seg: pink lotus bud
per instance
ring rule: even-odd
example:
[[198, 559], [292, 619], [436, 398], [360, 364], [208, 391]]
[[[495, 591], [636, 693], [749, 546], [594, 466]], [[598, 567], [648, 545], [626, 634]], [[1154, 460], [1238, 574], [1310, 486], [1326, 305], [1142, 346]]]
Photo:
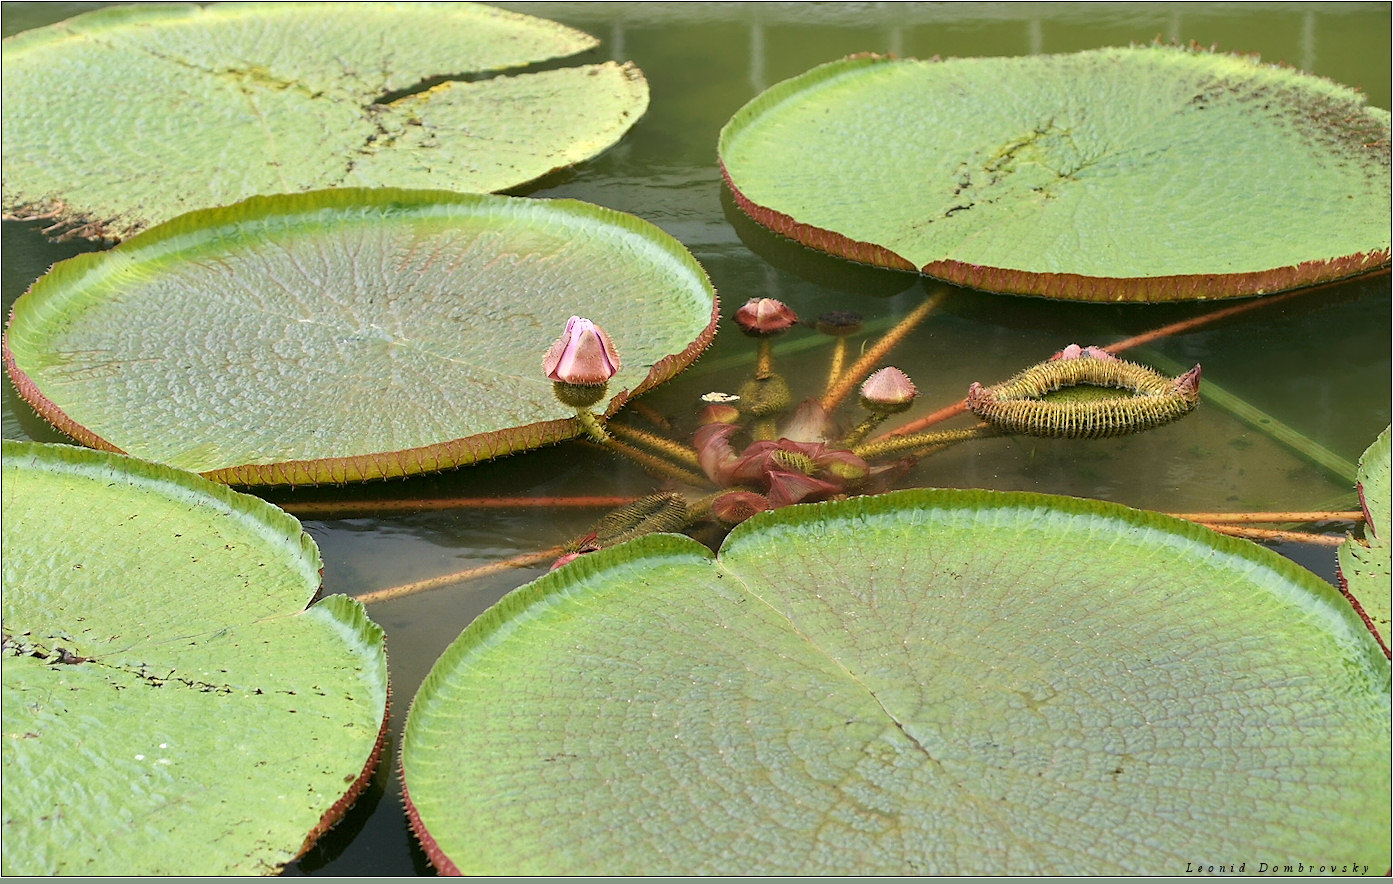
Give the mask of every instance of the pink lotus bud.
[[753, 298], [735, 312], [735, 320], [747, 334], [758, 336], [772, 335], [785, 331], [798, 321], [795, 313], [781, 301], [770, 298]]
[[619, 370], [620, 359], [609, 337], [599, 326], [587, 319], [573, 315], [567, 323], [564, 333], [551, 347], [544, 357], [543, 368], [548, 379], [562, 383], [585, 386], [606, 384]]
[[893, 413], [907, 409], [918, 394], [917, 388], [903, 371], [895, 367], [885, 367], [875, 372], [862, 384], [860, 392], [863, 406], [872, 411], [883, 413]]

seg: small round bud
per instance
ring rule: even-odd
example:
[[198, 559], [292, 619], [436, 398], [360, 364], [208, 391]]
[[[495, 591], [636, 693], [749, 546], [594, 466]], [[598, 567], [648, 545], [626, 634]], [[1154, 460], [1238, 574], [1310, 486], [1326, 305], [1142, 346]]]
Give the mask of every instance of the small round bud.
[[862, 405], [870, 411], [882, 414], [891, 414], [906, 410], [919, 393], [907, 374], [895, 367], [886, 367], [875, 372], [862, 384], [860, 392]]
[[779, 300], [768, 298], [753, 298], [737, 310], [734, 318], [746, 334], [759, 337], [782, 333], [798, 322], [797, 316], [789, 307]]

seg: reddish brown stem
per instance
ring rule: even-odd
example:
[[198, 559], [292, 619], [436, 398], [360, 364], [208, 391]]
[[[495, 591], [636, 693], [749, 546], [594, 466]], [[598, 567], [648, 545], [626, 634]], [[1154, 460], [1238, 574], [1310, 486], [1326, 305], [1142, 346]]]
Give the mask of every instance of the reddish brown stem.
[[558, 557], [565, 552], [565, 547], [559, 546], [542, 551], [524, 554], [507, 559], [449, 574], [370, 592], [356, 596], [357, 601], [368, 604], [399, 598], [459, 583], [464, 581], [516, 568], [533, 566]]
[[631, 503], [638, 498], [631, 496], [578, 496], [574, 497], [484, 497], [390, 500], [291, 502], [277, 504], [283, 509], [298, 517], [327, 518], [345, 518], [391, 512], [431, 510], [462, 509], [541, 508], [614, 508]]
[[841, 374], [836, 383], [828, 390], [821, 403], [826, 412], [832, 412], [884, 357], [897, 344], [925, 318], [946, 296], [946, 291], [938, 291], [928, 297], [917, 307], [902, 319], [860, 357], [851, 367]]
[[1199, 522], [1237, 524], [1258, 523], [1311, 522], [1329, 521], [1363, 522], [1363, 513], [1359, 511], [1317, 511], [1297, 512], [1193, 513], [1171, 513], [1173, 517]]
[[[1345, 279], [1316, 286], [1306, 287], [1275, 295], [1251, 299], [1235, 305], [1196, 317], [1174, 323], [1114, 343], [1101, 348], [1115, 355], [1126, 350], [1158, 339], [1189, 330], [1260, 307], [1269, 306], [1304, 294], [1353, 281]], [[965, 399], [924, 417], [885, 433], [874, 440], [920, 432], [938, 423], [956, 416], [967, 410]], [[1360, 278], [1369, 278], [1390, 273], [1387, 268], [1367, 274]]]
[[1344, 542], [1344, 537], [1304, 532], [1256, 528], [1240, 525], [1197, 522], [1219, 533], [1252, 540], [1283, 541], [1309, 543], [1331, 546], [1337, 546]]

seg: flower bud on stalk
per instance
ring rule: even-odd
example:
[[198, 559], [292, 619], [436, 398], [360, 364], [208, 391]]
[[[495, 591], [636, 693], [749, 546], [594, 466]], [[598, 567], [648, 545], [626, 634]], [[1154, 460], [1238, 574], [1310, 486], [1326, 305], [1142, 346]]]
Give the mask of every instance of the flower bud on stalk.
[[918, 390], [910, 379], [902, 370], [892, 366], [879, 369], [864, 381], [860, 389], [860, 402], [870, 413], [847, 437], [842, 443], [848, 447], [857, 444], [889, 415], [904, 411], [909, 408], [918, 394]]
[[784, 332], [798, 322], [797, 316], [789, 307], [779, 300], [770, 298], [753, 298], [735, 312], [735, 320], [745, 334], [758, 340], [755, 379], [762, 380], [773, 375], [771, 338]]
[[909, 408], [918, 394], [918, 390], [908, 376], [901, 370], [892, 366], [875, 371], [862, 385], [860, 392], [862, 406], [872, 412], [886, 415], [901, 412]]
[[761, 337], [779, 334], [796, 324], [798, 319], [794, 311], [781, 301], [771, 298], [752, 298], [735, 313], [735, 320], [746, 334], [757, 337]]
[[571, 316], [560, 338], [550, 347], [543, 360], [543, 369], [547, 377], [554, 382], [554, 392], [559, 401], [571, 407], [585, 409], [600, 401], [605, 395], [608, 381], [619, 371], [620, 359], [609, 336], [596, 323], [578, 316]]

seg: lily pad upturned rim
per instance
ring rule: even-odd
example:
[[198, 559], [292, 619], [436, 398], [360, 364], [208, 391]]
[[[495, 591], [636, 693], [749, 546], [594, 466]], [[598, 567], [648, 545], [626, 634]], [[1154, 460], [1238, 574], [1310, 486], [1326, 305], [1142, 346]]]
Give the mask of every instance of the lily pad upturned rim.
[[[249, 551], [253, 557], [275, 557], [278, 549], [285, 557], [286, 574], [295, 574], [303, 595], [288, 600], [305, 607], [289, 615], [324, 622], [328, 632], [355, 636], [367, 643], [366, 656], [361, 659], [364, 683], [375, 673], [381, 673], [381, 716], [373, 743], [356, 775], [335, 783], [343, 788], [297, 845], [286, 843], [280, 863], [294, 861], [310, 850], [327, 831], [334, 827], [370, 785], [386, 745], [391, 719], [391, 686], [385, 651], [385, 634], [359, 601], [340, 593], [321, 598], [322, 559], [318, 547], [297, 518], [261, 498], [239, 492], [184, 470], [124, 455], [63, 444], [4, 439], [0, 444], [7, 470], [31, 470], [105, 484], [96, 493], [103, 498], [118, 496], [126, 485], [190, 508], [223, 515], [216, 521], [226, 527], [231, 519], [239, 524], [226, 535], [246, 538], [246, 531], [269, 542], [266, 547]], [[178, 526], [163, 522], [144, 529], [153, 542], [157, 531]], [[181, 531], [159, 535], [176, 547], [180, 543]], [[79, 548], [77, 552], [101, 558], [101, 550]], [[7, 643], [10, 629], [37, 625], [7, 622]], [[23, 542], [8, 534], [6, 546]], [[100, 655], [122, 651], [103, 647]], [[194, 636], [184, 636], [192, 646], [198, 645]], [[137, 700], [130, 708], [142, 708]]]
[[[438, 190], [405, 190], [393, 188], [332, 188], [324, 190], [257, 196], [230, 205], [190, 212], [150, 228], [108, 250], [81, 254], [56, 264], [13, 304], [2, 341], [5, 369], [20, 395], [49, 423], [84, 446], [121, 454], [130, 454], [74, 419], [44, 393], [21, 366], [12, 346], [15, 327], [37, 309], [32, 293], [81, 279], [89, 273], [114, 273], [134, 264], [147, 252], [166, 260], [218, 227], [234, 228], [269, 218], [291, 219], [337, 208], [391, 209], [439, 205], [520, 205], [544, 207], [563, 216], [596, 220], [644, 237], [678, 263], [709, 296], [712, 304], [707, 326], [681, 351], [659, 359], [635, 388], [611, 393], [604, 413], [613, 414], [630, 399], [669, 380], [695, 361], [714, 339], [720, 317], [720, 299], [705, 270], [679, 241], [648, 221], [626, 213], [574, 199], [542, 199]], [[576, 418], [565, 418], [456, 438], [425, 446], [318, 459], [243, 464], [200, 472], [206, 479], [243, 486], [341, 483], [396, 477], [443, 470], [563, 441], [585, 432]]]
[[[570, 139], [509, 138], [507, 148], [532, 145], [536, 150], [519, 152], [503, 171], [481, 172], [468, 157], [430, 176], [404, 175], [391, 163], [376, 163], [384, 155], [406, 154], [395, 136], [369, 140], [359, 156], [351, 144], [337, 157], [349, 170], [338, 176], [332, 168], [315, 180], [279, 187], [269, 178], [224, 191], [204, 190], [196, 175], [193, 190], [174, 189], [170, 198], [143, 191], [138, 206], [84, 189], [82, 179], [33, 184], [16, 168], [7, 173], [3, 216], [8, 220], [47, 223], [44, 233], [57, 241], [79, 238], [114, 243], [184, 212], [277, 191], [384, 184], [410, 189], [443, 188], [500, 192], [532, 185], [557, 171], [592, 159], [618, 142], [647, 111], [650, 88], [641, 70], [630, 60], [583, 64], [579, 56], [597, 49], [601, 39], [574, 27], [526, 12], [476, 2], [362, 3], [364, 15], [410, 16], [423, 26], [434, 23], [467, 35], [482, 25], [508, 32], [479, 57], [459, 50], [460, 38], [450, 40], [450, 62], [400, 61], [416, 44], [401, 46], [399, 34], [384, 36], [382, 49], [397, 48], [396, 65], [371, 56], [355, 71], [353, 57], [328, 58], [326, 82], [276, 82], [277, 58], [228, 50], [225, 66], [215, 59], [203, 70], [199, 60], [180, 59], [178, 52], [162, 52], [158, 41], [161, 28], [196, 27], [218, 36], [224, 26], [235, 34], [244, 16], [263, 28], [284, 28], [284, 19], [318, 14], [323, 4], [309, 0], [285, 3], [229, 2], [212, 4], [183, 2], [118, 4], [80, 12], [68, 18], [15, 33], [3, 40], [7, 64], [24, 60], [23, 55], [87, 39], [112, 40], [108, 30], [117, 30], [117, 40], [135, 40], [134, 56], [187, 65], [186, 75], [242, 75], [265, 96], [300, 88], [312, 94], [313, 101], [346, 106], [353, 103], [352, 89], [338, 89], [361, 80], [371, 88], [355, 96], [370, 119], [407, 104], [430, 106], [432, 95], [488, 81], [540, 82], [573, 74], [576, 83], [610, 82], [629, 94], [630, 103], [619, 119], [593, 118], [589, 129]], [[365, 164], [394, 176], [382, 181], [351, 177]], [[575, 58], [571, 66], [536, 71], [529, 68]], [[421, 122], [414, 112], [399, 117], [409, 127]], [[294, 140], [272, 132], [269, 146]], [[243, 96], [259, 117], [256, 93]], [[42, 166], [42, 142], [29, 155]], [[457, 132], [456, 145], [471, 141], [468, 132]], [[246, 111], [234, 100], [230, 108], [236, 117]], [[226, 106], [216, 104], [215, 118], [225, 117]], [[6, 109], [20, 107], [7, 96]], [[187, 96], [177, 91], [172, 100], [180, 102]], [[134, 158], [125, 168], [141, 166]]]
[[[738, 207], [758, 224], [814, 250], [872, 266], [917, 273], [957, 285], [995, 293], [1102, 302], [1145, 302], [1254, 297], [1288, 290], [1347, 281], [1387, 270], [1393, 261], [1393, 248], [1361, 252], [1325, 260], [1311, 260], [1264, 270], [1223, 273], [1109, 277], [1029, 271], [949, 260], [932, 260], [921, 267], [884, 245], [854, 239], [838, 232], [800, 221], [776, 208], [760, 204], [741, 191], [726, 164], [726, 144], [760, 114], [814, 84], [874, 65], [906, 63], [935, 64], [954, 61], [937, 56], [927, 61], [864, 51], [821, 65], [772, 86], [741, 107], [720, 130], [717, 153], [724, 184]], [[1194, 45], [1170, 47], [1198, 54], [1222, 55], [1251, 60], [1254, 55], [1236, 52], [1226, 53]], [[1283, 64], [1277, 66], [1329, 83], [1334, 82]], [[1149, 48], [1167, 48], [1159, 40]]]
[[[1209, 550], [1209, 556], [1199, 554], [1198, 566], [1205, 569], [1218, 567], [1213, 576], [1253, 573], [1253, 580], [1272, 580], [1273, 595], [1311, 612], [1312, 628], [1326, 635], [1348, 655], [1351, 690], [1387, 693], [1389, 672], [1388, 663], [1357, 616], [1335, 588], [1294, 563], [1250, 542], [1222, 535], [1188, 521], [1107, 502], [1026, 492], [1008, 492], [944, 489], [915, 489], [874, 496], [822, 503], [798, 505], [761, 513], [734, 529], [717, 554], [684, 536], [653, 534], [584, 557], [510, 593], [470, 624], [440, 657], [413, 699], [400, 752], [404, 796], [413, 829], [441, 873], [486, 873], [502, 862], [507, 869], [509, 860], [493, 852], [500, 839], [487, 835], [487, 844], [472, 858], [446, 856], [422, 815], [419, 803], [429, 791], [433, 796], [425, 800], [434, 808], [437, 824], [441, 823], [441, 786], [433, 781], [415, 783], [415, 799], [410, 788], [413, 762], [424, 762], [430, 746], [452, 739], [453, 727], [470, 728], [467, 711], [445, 707], [428, 713], [423, 710], [465, 697], [481, 703], [490, 685], [498, 685], [510, 670], [504, 661], [511, 656], [506, 647], [515, 632], [527, 630], [531, 621], [550, 617], [548, 610], [557, 604], [565, 607], [530, 633], [533, 642], [543, 635], [555, 648], [535, 660], [527, 654], [516, 666], [537, 668], [546, 658], [573, 651], [593, 664], [609, 657], [600, 651], [593, 660], [583, 644], [570, 645], [571, 634], [558, 631], [563, 623], [570, 623], [589, 606], [587, 595], [614, 581], [620, 581], [622, 571], [632, 578], [631, 590], [640, 591], [650, 583], [651, 566], [688, 567], [714, 566], [719, 570], [714, 576], [732, 578], [737, 582], [722, 581], [736, 595], [742, 577], [763, 574], [777, 568], [770, 551], [781, 547], [784, 534], [800, 530], [800, 523], [808, 523], [810, 515], [822, 514], [845, 520], [844, 530], [860, 531], [863, 521], [871, 537], [876, 516], [890, 516], [897, 504], [911, 510], [921, 501], [924, 511], [946, 508], [964, 513], [972, 509], [971, 523], [976, 530], [992, 529], [1011, 520], [1007, 510], [1017, 510], [1018, 520], [1043, 509], [1072, 519], [1074, 527], [1091, 535], [1099, 523], [1114, 523], [1112, 530], [1121, 531], [1129, 543], [1151, 542], [1147, 537], [1154, 536], [1157, 550], [1194, 551]], [[626, 721], [646, 722], [648, 716], [643, 706], [625, 707], [625, 697], [630, 703], [649, 702], [647, 691], [661, 690], [650, 685], [631, 695], [620, 684], [610, 685], [598, 676], [585, 678], [585, 682], [604, 694], [614, 708], [612, 713]], [[596, 738], [582, 729], [554, 732], [546, 742], [538, 742], [536, 750], [556, 751], [558, 739], [570, 746], [572, 739], [582, 759], [590, 759], [597, 746]], [[677, 679], [694, 710], [685, 731], [702, 722], [698, 686], [721, 691], [717, 670], [693, 676], [690, 685], [685, 680]], [[468, 686], [443, 698], [440, 689], [455, 676], [474, 667], [476, 662], [483, 667]], [[652, 745], [664, 738], [671, 747], [674, 735], [669, 720], [665, 718], [647, 738], [638, 738], [638, 745]], [[821, 639], [803, 634], [808, 623], [801, 619], [793, 625], [793, 634], [819, 648], [827, 638], [826, 625], [819, 622], [814, 630]], [[641, 759], [626, 753], [618, 770], [641, 781]], [[507, 762], [507, 776], [515, 780], [530, 764], [532, 746], [518, 754], [522, 768]], [[548, 681], [542, 676], [523, 687], [523, 697], [545, 697]], [[603, 620], [576, 632], [576, 641], [603, 639]], [[882, 576], [892, 598], [903, 588], [895, 583], [896, 564], [890, 559]], [[545, 838], [541, 841], [552, 860], [563, 854], [564, 833], [560, 838]], [[705, 871], [729, 867], [730, 856], [717, 849], [702, 856], [716, 865]], [[647, 656], [624, 659], [638, 671], [663, 668]], [[1153, 607], [1161, 618], [1160, 600], [1165, 598], [1164, 583], [1152, 580]], [[821, 603], [829, 614], [850, 599], [836, 593]], [[722, 757], [693, 756], [698, 770], [705, 771], [707, 762], [721, 770]], [[539, 757], [538, 761], [557, 762], [558, 783], [564, 782], [567, 757]], [[743, 794], [739, 780], [726, 785], [721, 792], [737, 803]], [[530, 722], [532, 712], [537, 711], [541, 722], [551, 718], [530, 707], [513, 711], [519, 721]], [[747, 545], [751, 556], [722, 570], [720, 562], [728, 556], [738, 556]], [[678, 606], [664, 605], [657, 608], [659, 618], [681, 617]], [[447, 825], [456, 849], [461, 845], [459, 819]], [[860, 664], [852, 678], [859, 681], [866, 666], [875, 667], [874, 658], [857, 658]], [[534, 815], [540, 828], [561, 824], [543, 815]], [[834, 553], [827, 553], [823, 563], [835, 569], [840, 563]], [[715, 613], [713, 623], [733, 628], [724, 618], [733, 614]], [[468, 782], [470, 790], [484, 790], [487, 784], [471, 777]], [[713, 629], [708, 643], [721, 644], [722, 629]], [[768, 615], [774, 619], [791, 616], [780, 606]], [[960, 560], [951, 555], [939, 566], [952, 569]], [[932, 531], [933, 521], [915, 520], [914, 525]], [[582, 761], [587, 777], [597, 773], [589, 761]], [[590, 851], [589, 861], [602, 862], [603, 852]], [[817, 587], [808, 587], [810, 609], [824, 610], [810, 600]], [[692, 637], [705, 646], [704, 634], [699, 628]], [[684, 867], [697, 860], [689, 855], [680, 861]], [[615, 821], [628, 818], [622, 810], [616, 810]], [[612, 616], [630, 618], [620, 607]], [[429, 776], [439, 776], [439, 764], [434, 765]], [[431, 724], [412, 729], [413, 720], [419, 724], [428, 720]], [[1021, 624], [1022, 634], [1028, 634], [1029, 623]], [[937, 588], [951, 594], [952, 584]], [[1062, 562], [1050, 561], [1050, 568], [1059, 568]], [[661, 631], [663, 625], [655, 619], [653, 627]], [[754, 596], [772, 605], [762, 593]], [[749, 746], [742, 739], [731, 746]], [[696, 750], [675, 749], [679, 755]], [[738, 659], [731, 663], [738, 670], [742, 665]], [[763, 612], [764, 605], [757, 603], [753, 606]], [[1254, 635], [1254, 648], [1262, 643]], [[629, 837], [644, 839], [642, 832]], [[566, 693], [572, 703], [577, 695]], [[539, 798], [538, 793], [528, 793], [534, 800]], [[771, 654], [783, 647], [771, 646]], [[791, 855], [802, 856], [796, 847]], [[622, 606], [616, 595], [611, 601]], [[700, 843], [700, 839], [689, 839], [691, 844]], [[605, 603], [596, 598], [596, 608]], [[1108, 658], [1115, 665], [1121, 665], [1116, 659]], [[1016, 607], [1017, 615], [1026, 608]], [[1019, 523], [1012, 530], [1022, 530]], [[515, 801], [526, 801], [521, 795]]]

